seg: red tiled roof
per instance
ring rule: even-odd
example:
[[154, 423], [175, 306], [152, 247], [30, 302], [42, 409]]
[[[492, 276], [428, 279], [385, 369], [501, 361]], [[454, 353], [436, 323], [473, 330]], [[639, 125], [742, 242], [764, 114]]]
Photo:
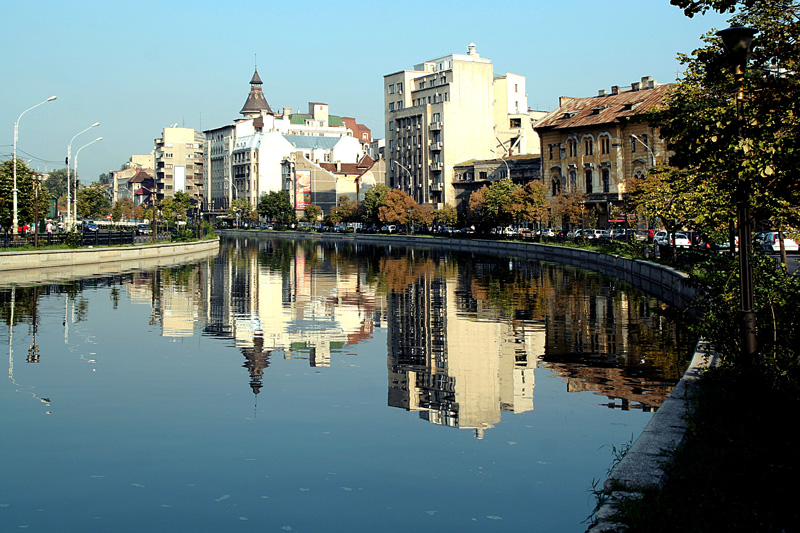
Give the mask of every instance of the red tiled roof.
[[552, 130], [588, 127], [619, 122], [623, 118], [642, 114], [659, 106], [668, 92], [674, 84], [663, 84], [650, 89], [633, 90], [602, 96], [597, 96], [586, 98], [576, 98], [569, 100], [563, 105], [546, 116], [534, 125], [534, 130]]

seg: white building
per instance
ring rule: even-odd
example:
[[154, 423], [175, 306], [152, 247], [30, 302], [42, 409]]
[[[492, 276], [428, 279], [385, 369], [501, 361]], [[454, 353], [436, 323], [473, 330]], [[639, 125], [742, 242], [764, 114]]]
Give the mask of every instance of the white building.
[[235, 198], [247, 198], [255, 207], [261, 195], [282, 189], [282, 175], [281, 162], [295, 152], [302, 151], [310, 161], [355, 163], [360, 160], [371, 140], [369, 129], [353, 120], [331, 115], [327, 103], [309, 102], [308, 113], [293, 113], [289, 107], [279, 111], [273, 111], [263, 94], [261, 78], [256, 70], [250, 82], [251, 88], [246, 101], [240, 112], [244, 117], [231, 124], [205, 131], [206, 156], [204, 162], [204, 183], [209, 196], [205, 212], [212, 215], [221, 215]]
[[384, 75], [385, 125], [386, 133], [387, 185], [407, 191], [418, 203], [434, 204], [440, 207], [446, 203], [457, 206], [453, 166], [467, 160], [499, 158], [514, 154], [539, 153], [538, 139], [532, 129], [524, 76], [513, 74], [495, 75], [491, 60], [480, 57], [474, 44], [470, 44], [467, 54], [452, 54], [415, 65], [413, 69]]

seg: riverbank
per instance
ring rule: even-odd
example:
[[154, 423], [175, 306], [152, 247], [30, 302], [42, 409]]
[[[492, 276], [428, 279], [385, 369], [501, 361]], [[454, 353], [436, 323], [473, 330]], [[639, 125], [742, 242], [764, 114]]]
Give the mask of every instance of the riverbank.
[[0, 253], [0, 273], [2, 273], [2, 285], [20, 285], [58, 281], [160, 267], [195, 261], [215, 256], [219, 248], [219, 238], [203, 241], [154, 244], [61, 250], [42, 250]]

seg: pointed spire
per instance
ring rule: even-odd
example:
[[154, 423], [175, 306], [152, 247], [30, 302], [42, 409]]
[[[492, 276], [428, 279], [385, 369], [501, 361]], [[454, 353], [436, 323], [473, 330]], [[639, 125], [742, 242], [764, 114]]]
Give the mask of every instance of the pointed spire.
[[247, 99], [242, 109], [241, 108], [240, 114], [247, 116], [251, 114], [259, 114], [263, 111], [270, 113], [272, 112], [270, 107], [263, 93], [261, 86], [263, 83], [257, 71], [257, 66], [250, 82], [251, 88]]

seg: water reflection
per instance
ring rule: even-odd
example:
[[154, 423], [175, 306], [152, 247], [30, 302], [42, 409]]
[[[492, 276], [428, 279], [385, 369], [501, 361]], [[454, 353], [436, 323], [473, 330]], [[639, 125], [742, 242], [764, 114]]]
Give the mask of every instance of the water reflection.
[[107, 286], [114, 310], [123, 294], [135, 305], [150, 306], [149, 324], [167, 338], [187, 338], [199, 333], [237, 346], [248, 376], [243, 380], [256, 396], [262, 390], [265, 373], [274, 359], [297, 360], [321, 370], [336, 364], [336, 356], [373, 337], [377, 328], [386, 328], [387, 346], [388, 406], [416, 412], [420, 418], [433, 424], [473, 430], [478, 438], [501, 422], [503, 412], [520, 413], [534, 410], [534, 368], [548, 368], [561, 377], [569, 391], [592, 391], [605, 397], [609, 408], [652, 410], [660, 405], [681, 373], [692, 340], [658, 311], [657, 301], [619, 282], [584, 271], [550, 264], [399, 248], [379, 248], [348, 243], [243, 239], [223, 241], [217, 257], [196, 264], [55, 285], [0, 289], [0, 318], [9, 328], [9, 376], [13, 379], [13, 326], [29, 323], [32, 340], [26, 363], [47, 362], [36, 342], [38, 300], [64, 295], [64, 342], [69, 343], [70, 326], [84, 321], [90, 303], [84, 292]]

